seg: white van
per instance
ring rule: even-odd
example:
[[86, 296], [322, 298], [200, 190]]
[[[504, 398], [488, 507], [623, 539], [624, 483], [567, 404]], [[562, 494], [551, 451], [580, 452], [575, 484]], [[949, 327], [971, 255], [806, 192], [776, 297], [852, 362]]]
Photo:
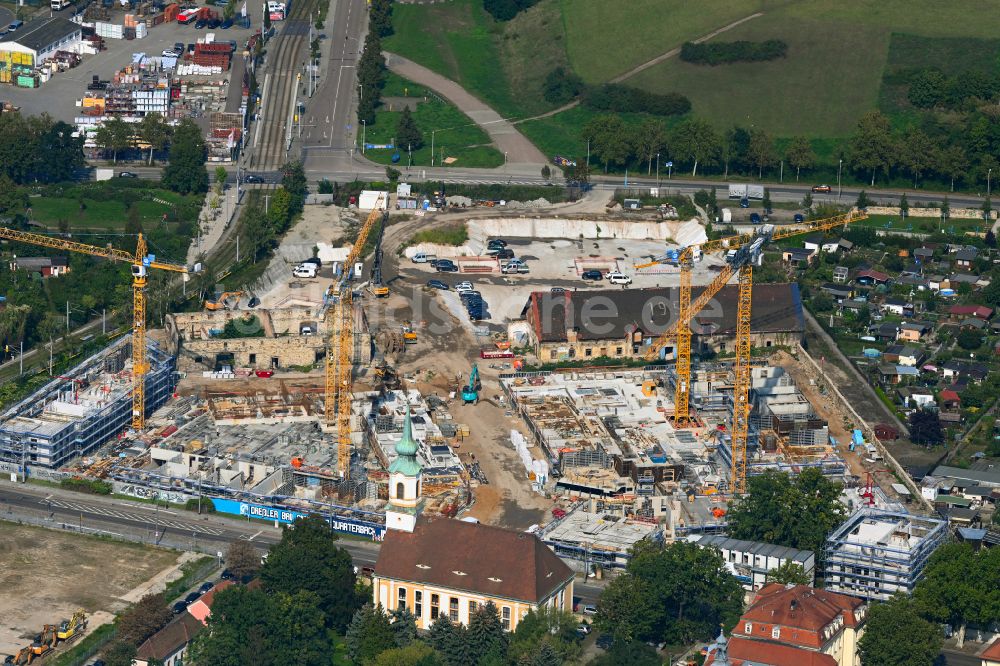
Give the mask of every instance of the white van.
[[317, 274], [317, 266], [314, 264], [301, 264], [293, 270], [293, 276], [297, 278], [315, 278]]
[[426, 263], [437, 257], [432, 254], [421, 252], [416, 252], [410, 260], [414, 263]]

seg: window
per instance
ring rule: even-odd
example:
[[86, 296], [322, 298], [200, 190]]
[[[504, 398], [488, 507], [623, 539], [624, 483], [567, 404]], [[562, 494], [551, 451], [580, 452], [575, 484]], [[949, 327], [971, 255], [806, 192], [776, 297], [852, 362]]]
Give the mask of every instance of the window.
[[422, 591], [418, 590], [414, 592], [414, 615], [419, 619], [422, 615]]
[[469, 616], [470, 622], [473, 615], [477, 612], [478, 608], [478, 603], [473, 600], [468, 601], [469, 612]]
[[556, 359], [557, 357], [557, 351], [555, 350], [551, 350], [549, 353], [550, 360], [551, 359]]
[[780, 628], [776, 626], [772, 628], [772, 630], [771, 635], [773, 639], [777, 639], [780, 638]]
[[590, 348], [586, 348], [585, 351], [585, 356], [588, 357], [592, 356], [592, 349]]
[[398, 610], [406, 610], [406, 600], [407, 592], [406, 588], [400, 587], [398, 590], [398, 601], [397, 606]]
[[503, 606], [501, 615], [502, 621], [502, 626], [505, 631], [510, 631], [511, 626], [511, 607]]
[[453, 622], [457, 622], [459, 618], [459, 599], [456, 597], [451, 597], [449, 601], [449, 619]]
[[255, 365], [256, 363], [256, 355], [255, 353], [251, 353], [250, 355], [249, 353], [249, 364], [251, 365]]
[[403, 498], [405, 494], [404, 485], [401, 481], [396, 486], [396, 498], [401, 499]]
[[744, 633], [747, 634], [751, 634], [752, 632], [752, 623], [748, 622], [746, 622], [744, 628]]
[[616, 354], [617, 356], [621, 356], [623, 352], [623, 347], [616, 347]]
[[433, 620], [437, 618], [439, 614], [439, 594], [431, 594], [431, 619]]

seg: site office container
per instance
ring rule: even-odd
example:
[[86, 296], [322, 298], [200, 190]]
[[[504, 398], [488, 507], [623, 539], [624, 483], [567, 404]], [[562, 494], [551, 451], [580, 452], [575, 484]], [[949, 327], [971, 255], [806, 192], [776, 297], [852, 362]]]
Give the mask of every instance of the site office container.
[[170, 4], [165, 7], [162, 15], [163, 21], [168, 22], [175, 21], [180, 10], [178, 4], [174, 3], [175, 4]]

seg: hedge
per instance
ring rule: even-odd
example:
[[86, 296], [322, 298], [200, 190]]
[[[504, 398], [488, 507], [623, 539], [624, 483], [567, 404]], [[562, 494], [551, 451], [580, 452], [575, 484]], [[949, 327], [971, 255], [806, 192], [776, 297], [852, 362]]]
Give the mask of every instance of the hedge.
[[584, 101], [587, 106], [599, 110], [626, 113], [646, 113], [663, 116], [681, 115], [691, 110], [691, 104], [689, 99], [678, 93], [655, 94], [647, 91], [618, 84], [605, 84], [587, 90]]
[[681, 60], [695, 64], [716, 65], [740, 62], [755, 62], [772, 60], [784, 57], [787, 53], [787, 44], [780, 40], [769, 40], [761, 42], [742, 41], [697, 43], [687, 42], [682, 45], [680, 55]]

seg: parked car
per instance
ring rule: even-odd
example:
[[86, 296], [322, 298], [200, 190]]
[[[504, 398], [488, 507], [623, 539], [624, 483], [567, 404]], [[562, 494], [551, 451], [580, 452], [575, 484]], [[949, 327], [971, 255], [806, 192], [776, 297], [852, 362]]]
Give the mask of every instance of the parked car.
[[213, 588], [215, 584], [211, 581], [206, 581], [199, 587], [199, 591], [202, 595], [207, 592]]
[[302, 264], [293, 269], [293, 276], [297, 278], [315, 278], [317, 274], [317, 267], [312, 264]]
[[591, 626], [585, 623], [581, 623], [577, 628], [577, 632], [583, 636], [585, 636], [591, 633]]
[[138, 178], [138, 174], [128, 171], [123, 171], [118, 174], [119, 179], [120, 178]]
[[505, 240], [497, 238], [498, 239], [490, 239], [487, 244], [488, 248], [496, 247], [503, 248], [507, 247], [507, 243]]
[[442, 290], [449, 290], [449, 286], [445, 283], [439, 280], [432, 279], [427, 281], [426, 285], [431, 288]]
[[505, 248], [495, 248], [487, 250], [487, 256], [492, 256], [498, 259], [512, 259], [515, 255], [512, 249]]
[[220, 26], [223, 29], [227, 29], [231, 28], [233, 24], [233, 20], [228, 18], [224, 20], [223, 20]]
[[740, 208], [744, 209], [749, 208], [750, 204], [750, 202], [748, 198], [745, 197], [740, 200]]
[[632, 282], [632, 278], [629, 276], [619, 272], [612, 272], [607, 275], [607, 278], [611, 284], [620, 285], [627, 285]]
[[247, 174], [244, 178], [244, 183], [253, 184], [261, 184], [265, 181], [262, 177], [254, 174]]
[[220, 28], [221, 22], [218, 18], [213, 18], [208, 21], [208, 28], [212, 30]]
[[824, 185], [816, 185], [812, 186], [811, 191], [814, 193], [828, 193], [832, 192], [831, 186], [823, 184]]
[[603, 273], [599, 270], [585, 270], [581, 275], [581, 279], [595, 281], [600, 281], [603, 277]]
[[235, 580], [235, 575], [228, 569], [224, 569], [221, 575], [221, 580]]
[[562, 287], [552, 287], [549, 292], [553, 295], [562, 294], [566, 292], [566, 289]]
[[461, 302], [467, 306], [471, 302], [482, 302], [482, 296], [480, 292], [473, 290], [461, 292], [460, 297]]
[[794, 217], [794, 222], [797, 223], [803, 223], [804, 221], [804, 216], [801, 214], [795, 214]]
[[173, 46], [173, 51], [179, 54], [183, 54], [185, 50], [185, 44], [182, 42], [176, 42]]
[[449, 262], [445, 263], [446, 262], [439, 261], [435, 266], [435, 270], [438, 272], [458, 272], [458, 267], [453, 263]]
[[172, 613], [175, 615], [182, 613], [187, 609], [188, 603], [182, 600], [175, 603], [172, 607]]
[[609, 650], [613, 646], [614, 640], [613, 635], [609, 634], [602, 634], [596, 639], [595, 643], [598, 647], [604, 650]]
[[759, 213], [753, 212], [755, 213], [751, 213], [750, 220], [752, 224], [761, 224], [762, 220], [761, 216]]
[[308, 264], [313, 264], [318, 267], [322, 267], [322, 260], [317, 257], [306, 258], [302, 263], [303, 265]]
[[208, 25], [208, 21], [204, 19], [201, 19], [197, 20], [194, 27], [197, 29], [203, 29]]
[[165, 58], [175, 58], [180, 56], [180, 53], [172, 49], [165, 49], [161, 52], [161, 56]]
[[475, 290], [473, 284], [469, 281], [463, 281], [458, 284], [455, 287], [456, 292], [461, 293]]
[[596, 606], [592, 605], [585, 605], [582, 611], [584, 615], [596, 615], [597, 611]]
[[414, 263], [431, 263], [432, 267], [436, 265], [436, 260], [433, 255], [422, 252], [416, 252], [410, 260]]
[[184, 600], [188, 605], [196, 601], [200, 598], [201, 594], [197, 591], [193, 591], [186, 596]]

